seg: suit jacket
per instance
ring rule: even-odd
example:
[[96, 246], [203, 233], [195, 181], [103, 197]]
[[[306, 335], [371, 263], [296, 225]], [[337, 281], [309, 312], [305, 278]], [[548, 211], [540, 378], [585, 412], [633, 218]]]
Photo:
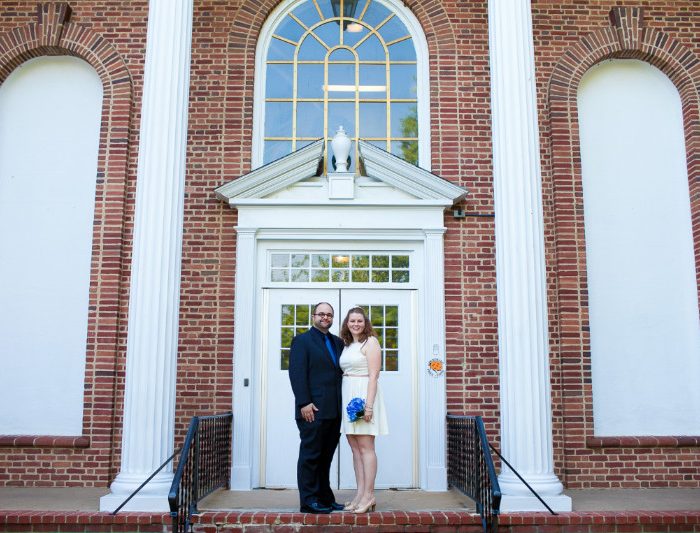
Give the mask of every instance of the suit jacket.
[[[342, 372], [338, 364], [334, 364], [325, 343], [324, 334], [314, 327], [308, 331], [293, 338], [291, 345], [289, 368], [289, 376], [295, 399], [295, 419], [301, 419], [300, 408], [312, 402], [319, 409], [314, 415], [320, 419], [332, 419], [341, 416], [341, 394]], [[340, 338], [331, 334], [331, 338], [334, 343], [336, 351], [336, 359], [339, 360], [344, 344]]]

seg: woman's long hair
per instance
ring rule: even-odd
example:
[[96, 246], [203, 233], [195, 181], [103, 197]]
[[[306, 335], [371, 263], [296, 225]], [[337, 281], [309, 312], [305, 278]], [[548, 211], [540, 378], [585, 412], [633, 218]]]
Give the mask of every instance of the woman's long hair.
[[370, 319], [363, 308], [359, 307], [353, 307], [348, 312], [342, 323], [340, 332], [340, 336], [346, 346], [350, 345], [354, 340], [352, 334], [349, 329], [348, 324], [349, 318], [351, 314], [359, 314], [363, 316], [365, 322], [365, 326], [359, 338], [360, 342], [364, 342], [371, 336], [377, 337], [376, 333], [372, 326]]

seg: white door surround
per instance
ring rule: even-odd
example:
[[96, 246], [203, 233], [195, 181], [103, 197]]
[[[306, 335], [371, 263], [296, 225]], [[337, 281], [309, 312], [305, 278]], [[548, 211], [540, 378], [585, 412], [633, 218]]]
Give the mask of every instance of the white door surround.
[[216, 190], [217, 196], [238, 210], [234, 358], [232, 490], [249, 490], [257, 486], [259, 474], [259, 422], [261, 414], [261, 347], [265, 340], [261, 332], [262, 289], [271, 283], [265, 277], [267, 252], [272, 249], [305, 250], [400, 250], [412, 253], [411, 287], [417, 292], [416, 349], [417, 353], [418, 449], [418, 487], [424, 490], [446, 491], [445, 374], [433, 378], [427, 371], [427, 362], [434, 357], [445, 359], [443, 212], [466, 194], [464, 189], [361, 141], [360, 151], [368, 176], [351, 177], [342, 197], [332, 196], [329, 184], [335, 176], [315, 176], [322, 150], [322, 140], [302, 149], [226, 184]]

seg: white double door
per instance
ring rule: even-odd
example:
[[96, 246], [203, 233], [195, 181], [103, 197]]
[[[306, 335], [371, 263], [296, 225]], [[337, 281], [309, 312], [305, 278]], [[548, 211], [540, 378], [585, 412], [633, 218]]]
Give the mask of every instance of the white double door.
[[[263, 372], [260, 462], [260, 486], [271, 488], [295, 488], [299, 437], [294, 415], [294, 399], [288, 375], [289, 345], [294, 335], [304, 332], [310, 327], [312, 307], [317, 303], [324, 301], [330, 303], [335, 311], [332, 333], [338, 334], [344, 317], [351, 307], [361, 306], [367, 309], [382, 346], [383, 365], [379, 380], [388, 416], [389, 435], [377, 437], [375, 441], [378, 460], [377, 488], [409, 488], [418, 486], [417, 441], [418, 402], [415, 370], [416, 360], [415, 348], [416, 318], [415, 290], [316, 289], [266, 289], [264, 295], [265, 323], [263, 355]], [[355, 484], [351, 453], [346, 437], [342, 435], [331, 470], [331, 485], [336, 488], [353, 488]]]

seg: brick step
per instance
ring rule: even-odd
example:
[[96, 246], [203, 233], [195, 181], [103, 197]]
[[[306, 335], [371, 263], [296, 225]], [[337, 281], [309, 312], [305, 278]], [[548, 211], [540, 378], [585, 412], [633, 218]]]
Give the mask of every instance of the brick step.
[[[346, 513], [334, 513], [330, 515], [315, 515], [299, 513], [251, 511], [206, 511], [195, 518], [195, 530], [199, 533], [215, 533], [318, 532], [356, 533], [373, 531], [442, 533], [455, 532], [470, 532], [477, 533], [481, 531], [479, 515], [449, 511], [400, 512], [388, 511], [357, 515]], [[560, 533], [649, 532], [661, 533], [700, 532], [700, 511], [620, 511], [616, 512], [578, 512], [562, 513], [556, 516], [543, 513], [515, 513], [501, 515], [499, 531], [515, 533]], [[126, 512], [113, 516], [107, 513], [91, 512], [0, 511], [0, 532], [66, 532], [95, 533], [104, 532], [163, 533], [170, 530], [170, 516], [166, 513], [140, 513]]]

